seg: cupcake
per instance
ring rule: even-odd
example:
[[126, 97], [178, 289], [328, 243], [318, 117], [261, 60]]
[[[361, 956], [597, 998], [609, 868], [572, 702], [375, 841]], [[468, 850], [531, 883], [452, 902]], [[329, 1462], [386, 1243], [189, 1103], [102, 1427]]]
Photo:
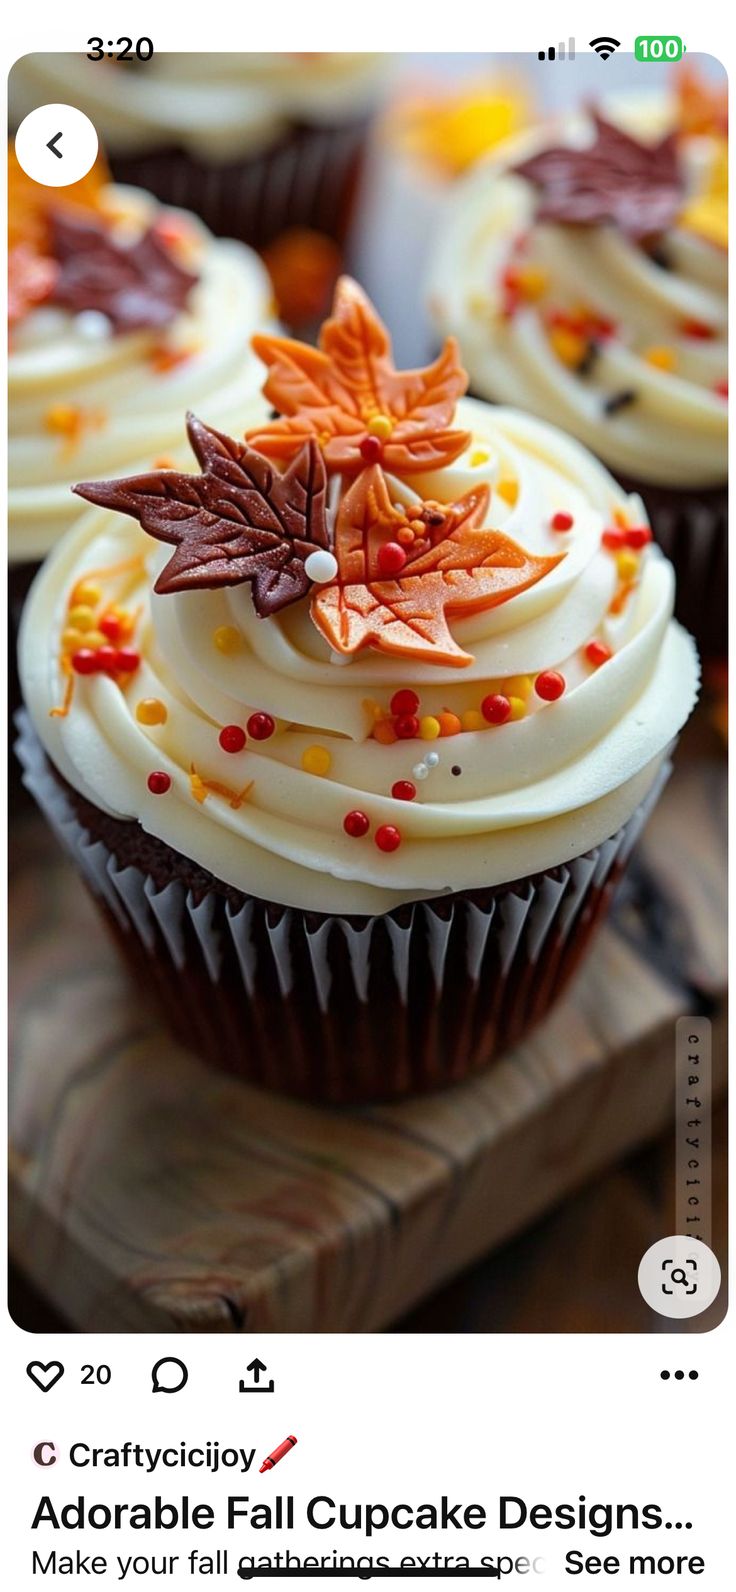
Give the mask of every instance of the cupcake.
[[34, 570], [79, 513], [69, 487], [81, 475], [114, 474], [163, 460], [182, 443], [181, 415], [188, 404], [203, 408], [217, 425], [236, 424], [261, 385], [260, 365], [250, 349], [251, 334], [271, 321], [269, 279], [258, 257], [240, 243], [215, 239], [192, 214], [164, 208], [147, 193], [111, 184], [100, 166], [75, 188], [48, 190], [28, 179], [10, 155], [9, 553], [14, 594], [21, 597]]
[[234, 236], [260, 249], [287, 227], [307, 227], [345, 241], [359, 178], [368, 125], [385, 59], [372, 53], [229, 52], [225, 53], [157, 53], [145, 61], [90, 60], [83, 55], [35, 53], [21, 58], [10, 74], [9, 103], [15, 123], [44, 101], [69, 101], [91, 117], [109, 157], [114, 177], [120, 182], [142, 186], [167, 204], [193, 209], [217, 235]]
[[727, 161], [722, 106], [688, 74], [669, 98], [638, 98], [607, 113], [576, 116], [510, 141], [466, 180], [438, 246], [431, 271], [430, 301], [438, 329], [458, 334], [474, 392], [487, 399], [511, 404], [558, 424], [590, 448], [627, 488], [642, 495], [658, 540], [675, 565], [678, 577], [678, 613], [710, 651], [724, 648], [726, 636], [727, 294]]
[[[388, 336], [359, 287], [343, 278], [317, 349], [266, 334], [253, 341], [267, 368], [268, 415], [240, 443], [193, 414], [186, 423], [197, 467], [78, 485], [77, 494], [92, 504], [40, 572], [24, 612], [20, 666], [28, 714], [20, 749], [26, 780], [99, 900], [136, 977], [157, 994], [179, 1037], [215, 1065], [277, 1090], [337, 1102], [388, 1098], [450, 1084], [482, 1068], [547, 1012], [583, 953], [665, 774], [668, 749], [695, 702], [699, 666], [692, 641], [673, 619], [674, 572], [652, 540], [639, 499], [625, 495], [593, 456], [542, 421], [461, 397], [466, 380], [452, 339], [428, 369], [397, 371]], [[95, 641], [75, 635], [72, 611], [82, 603], [93, 610]]]

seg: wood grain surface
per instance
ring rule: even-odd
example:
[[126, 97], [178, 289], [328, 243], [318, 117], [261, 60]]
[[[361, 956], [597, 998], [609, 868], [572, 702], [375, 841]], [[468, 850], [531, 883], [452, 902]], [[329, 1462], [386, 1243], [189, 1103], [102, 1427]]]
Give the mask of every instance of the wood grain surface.
[[[81, 887], [39, 819], [25, 816], [12, 827], [11, 1250], [26, 1279], [79, 1331], [376, 1331], [395, 1323], [440, 1285], [558, 1205], [563, 1198], [667, 1128], [672, 1116], [674, 1021], [680, 1014], [707, 1011], [715, 1020], [714, 1056], [720, 1085], [724, 1063], [723, 1014], [726, 979], [725, 765], [698, 737], [678, 753], [677, 769], [643, 838], [615, 909], [565, 1000], [539, 1030], [481, 1079], [425, 1100], [351, 1111], [319, 1109], [271, 1096], [209, 1072], [171, 1042], [121, 968]], [[514, 1311], [514, 1330], [544, 1330], [532, 1297]], [[411, 1330], [477, 1330], [465, 1320], [410, 1325]], [[601, 1243], [616, 1251], [610, 1216], [602, 1225]], [[622, 1183], [619, 1223], [628, 1222]]]

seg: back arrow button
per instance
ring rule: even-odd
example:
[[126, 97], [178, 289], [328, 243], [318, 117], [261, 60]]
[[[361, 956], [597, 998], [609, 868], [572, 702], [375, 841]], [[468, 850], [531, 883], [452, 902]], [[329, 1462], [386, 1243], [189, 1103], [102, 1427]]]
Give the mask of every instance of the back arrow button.
[[63, 157], [61, 151], [56, 146], [62, 136], [62, 132], [60, 131], [49, 140], [46, 146], [57, 158], [62, 159]]

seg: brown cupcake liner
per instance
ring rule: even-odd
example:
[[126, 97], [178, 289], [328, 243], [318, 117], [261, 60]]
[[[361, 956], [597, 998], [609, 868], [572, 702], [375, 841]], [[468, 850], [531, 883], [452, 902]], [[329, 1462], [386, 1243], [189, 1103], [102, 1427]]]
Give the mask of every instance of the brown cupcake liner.
[[360, 177], [368, 122], [365, 118], [346, 124], [325, 127], [295, 126], [277, 143], [253, 155], [232, 162], [212, 164], [197, 161], [184, 150], [174, 147], [135, 155], [111, 156], [111, 170], [116, 181], [145, 188], [166, 204], [194, 211], [216, 235], [235, 237], [259, 250], [266, 246], [288, 227], [303, 227], [323, 232], [342, 246], [347, 236]]
[[677, 581], [675, 616], [696, 639], [701, 656], [709, 658], [724, 656], [727, 650], [728, 616], [728, 488], [682, 489], [651, 486], [631, 478], [618, 478], [623, 489], [640, 495], [644, 503], [656, 540], [674, 567]]
[[[241, 894], [193, 869], [198, 887], [188, 885], [179, 854], [155, 841], [156, 856], [177, 863], [163, 888], [150, 871], [122, 860], [89, 824], [89, 803], [82, 822], [73, 793], [54, 772], [24, 712], [20, 716], [17, 749], [26, 784], [103, 911], [139, 986], [154, 992], [177, 1039], [210, 1064], [264, 1087], [316, 1101], [354, 1103], [394, 1099], [455, 1084], [483, 1069], [541, 1019], [559, 997], [604, 914], [638, 836], [668, 776], [671, 764], [663, 763], [645, 800], [621, 829], [603, 844], [563, 865], [510, 884], [409, 904], [370, 918], [310, 913]], [[118, 828], [143, 834], [132, 821]]]

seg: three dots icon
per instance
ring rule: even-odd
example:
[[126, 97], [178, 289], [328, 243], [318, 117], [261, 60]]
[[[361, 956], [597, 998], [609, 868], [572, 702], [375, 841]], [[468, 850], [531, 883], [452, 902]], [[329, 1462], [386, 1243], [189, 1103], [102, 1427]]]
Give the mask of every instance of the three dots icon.
[[[677, 1381], [685, 1380], [686, 1372], [680, 1369], [676, 1370], [672, 1373], [667, 1369], [663, 1369], [660, 1373], [661, 1380], [668, 1381], [672, 1376]], [[686, 1374], [689, 1380], [694, 1381], [698, 1379], [699, 1374], [697, 1370], [691, 1370]]]

